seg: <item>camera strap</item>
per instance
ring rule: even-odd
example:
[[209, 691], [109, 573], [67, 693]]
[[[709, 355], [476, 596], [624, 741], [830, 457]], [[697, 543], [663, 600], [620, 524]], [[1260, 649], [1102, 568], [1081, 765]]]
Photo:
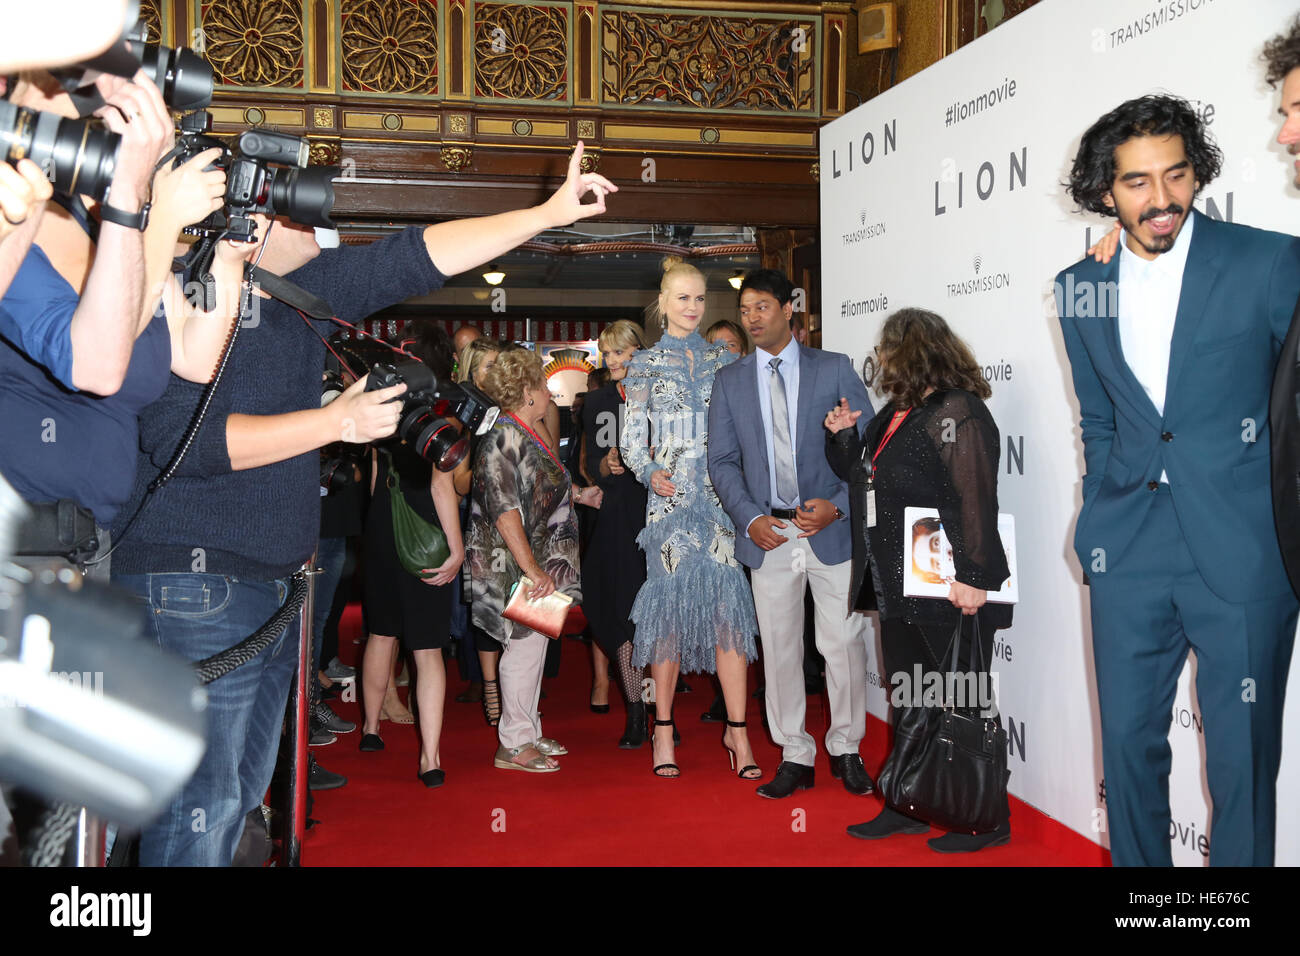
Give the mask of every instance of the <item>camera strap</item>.
[[289, 280], [256, 266], [248, 265], [246, 269], [246, 276], [264, 292], [282, 302], [314, 318], [329, 321], [334, 318], [334, 311], [326, 301], [308, 292]]

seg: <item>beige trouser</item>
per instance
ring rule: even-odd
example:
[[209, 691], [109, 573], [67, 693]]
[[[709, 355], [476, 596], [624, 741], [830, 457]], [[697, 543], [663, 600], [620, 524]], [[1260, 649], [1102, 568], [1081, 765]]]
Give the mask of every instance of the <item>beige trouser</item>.
[[538, 711], [548, 636], [513, 623], [512, 636], [504, 643], [498, 671], [501, 706], [498, 733], [500, 745], [510, 750], [532, 744], [543, 735]]
[[815, 645], [824, 658], [831, 722], [824, 742], [830, 755], [856, 754], [865, 731], [866, 695], [866, 658], [863, 615], [848, 612], [851, 560], [834, 565], [823, 565], [806, 540], [789, 535], [789, 542], [766, 554], [762, 567], [752, 571], [751, 580], [764, 657], [765, 699], [771, 735], [783, 751], [782, 760], [813, 767], [816, 753], [815, 739], [805, 730], [806, 692], [803, 668], [804, 588], [811, 586], [815, 607]]

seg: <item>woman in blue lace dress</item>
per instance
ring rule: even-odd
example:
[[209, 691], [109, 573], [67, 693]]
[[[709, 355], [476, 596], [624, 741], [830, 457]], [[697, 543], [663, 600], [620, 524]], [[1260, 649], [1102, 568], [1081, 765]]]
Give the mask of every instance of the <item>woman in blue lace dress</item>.
[[619, 444], [624, 463], [649, 490], [645, 527], [636, 540], [646, 553], [647, 577], [630, 612], [635, 626], [634, 665], [650, 665], [656, 689], [652, 763], [657, 776], [675, 777], [672, 704], [679, 671], [718, 673], [729, 716], [723, 742], [744, 780], [762, 775], [754, 764], [745, 723], [747, 665], [755, 658], [757, 625], [751, 590], [734, 555], [735, 529], [722, 508], [708, 476], [706, 451], [708, 408], [715, 371], [735, 358], [724, 346], [710, 346], [696, 331], [705, 310], [705, 279], [697, 269], [670, 256], [666, 262], [656, 312], [665, 333], [653, 347], [635, 354], [624, 382], [627, 398], [625, 427]]

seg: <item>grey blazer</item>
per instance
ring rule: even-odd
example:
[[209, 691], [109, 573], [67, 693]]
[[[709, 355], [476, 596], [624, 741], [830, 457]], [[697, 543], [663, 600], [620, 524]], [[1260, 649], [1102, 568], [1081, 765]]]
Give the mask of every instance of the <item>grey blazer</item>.
[[[736, 527], [736, 558], [749, 568], [761, 568], [765, 554], [746, 534], [747, 525], [757, 516], [771, 512], [768, 440], [760, 412], [755, 352], [717, 371], [709, 411], [707, 456], [710, 479], [723, 507]], [[795, 463], [802, 500], [826, 498], [848, 515], [848, 485], [832, 472], [825, 455], [824, 417], [845, 396], [852, 410], [864, 412], [857, 424], [860, 435], [874, 414], [866, 388], [845, 355], [801, 346], [797, 409]], [[851, 536], [848, 520], [835, 521], [807, 540], [820, 562], [837, 565], [851, 558]]]

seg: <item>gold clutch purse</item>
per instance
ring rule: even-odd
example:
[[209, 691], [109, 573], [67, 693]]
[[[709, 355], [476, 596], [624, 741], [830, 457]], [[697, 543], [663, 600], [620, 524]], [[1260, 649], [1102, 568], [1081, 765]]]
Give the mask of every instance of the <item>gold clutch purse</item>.
[[535, 585], [526, 575], [522, 577], [513, 585], [502, 613], [504, 618], [555, 639], [561, 635], [573, 602], [572, 598], [558, 591], [553, 592], [542, 599], [534, 601], [527, 598], [527, 594]]

